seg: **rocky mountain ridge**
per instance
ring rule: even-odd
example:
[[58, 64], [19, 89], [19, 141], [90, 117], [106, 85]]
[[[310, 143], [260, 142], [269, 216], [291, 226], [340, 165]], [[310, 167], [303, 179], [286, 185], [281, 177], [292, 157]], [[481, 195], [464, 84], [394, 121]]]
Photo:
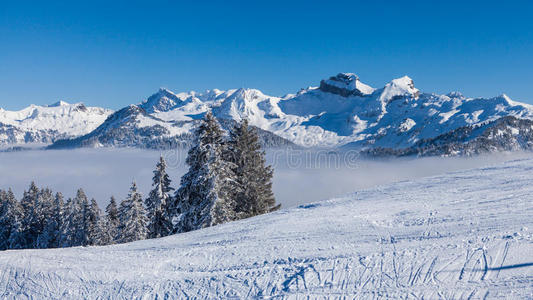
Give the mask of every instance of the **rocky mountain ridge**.
[[[201, 93], [194, 92], [176, 93], [163, 88], [138, 105], [131, 105], [112, 113], [108, 110], [61, 103], [46, 108], [50, 110], [61, 108], [61, 114], [54, 126], [24, 127], [19, 124], [39, 123], [39, 118], [18, 122], [3, 122], [5, 111], [0, 111], [0, 142], [6, 144], [37, 141], [47, 143], [54, 142], [51, 148], [94, 147], [111, 147], [170, 148], [187, 144], [197, 123], [207, 111], [211, 111], [223, 123], [227, 125], [245, 118], [254, 126], [261, 130], [266, 146], [279, 146], [296, 145], [302, 147], [344, 148], [355, 149], [369, 153], [392, 152], [440, 155], [468, 154], [485, 151], [480, 144], [478, 152], [473, 141], [481, 137], [463, 138], [478, 132], [490, 132], [496, 123], [500, 131], [511, 133], [500, 137], [492, 135], [501, 145], [486, 150], [520, 150], [529, 149], [528, 136], [531, 126], [529, 120], [533, 119], [533, 106], [514, 101], [505, 95], [489, 98], [468, 98], [457, 92], [441, 95], [423, 92], [416, 88], [412, 79], [406, 76], [392, 80], [381, 88], [374, 88], [364, 83], [354, 73], [341, 73], [320, 81], [319, 87], [310, 87], [282, 97], [269, 96], [256, 89], [211, 90]], [[75, 119], [75, 111], [85, 111], [90, 117]], [[470, 150], [453, 151], [467, 142]], [[85, 131], [73, 129], [85, 122]], [[9, 138], [7, 131], [11, 132], [17, 138]]]

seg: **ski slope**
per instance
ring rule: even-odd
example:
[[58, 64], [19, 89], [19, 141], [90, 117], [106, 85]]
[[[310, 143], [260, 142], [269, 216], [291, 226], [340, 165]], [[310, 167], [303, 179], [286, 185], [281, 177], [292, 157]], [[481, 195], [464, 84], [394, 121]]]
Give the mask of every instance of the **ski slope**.
[[521, 159], [481, 168], [391, 184], [360, 191], [350, 195], [202, 230], [158, 239], [111, 246], [63, 249], [8, 251], [0, 252], [0, 298], [14, 299], [35, 298], [77, 299], [86, 298], [189, 298], [344, 298], [487, 299], [533, 299], [533, 159]]

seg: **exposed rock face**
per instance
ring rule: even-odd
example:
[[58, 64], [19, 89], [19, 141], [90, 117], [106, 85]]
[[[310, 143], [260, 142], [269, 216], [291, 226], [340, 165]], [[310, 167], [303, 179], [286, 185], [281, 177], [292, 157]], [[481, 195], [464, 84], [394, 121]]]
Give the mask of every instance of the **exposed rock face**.
[[322, 91], [339, 95], [344, 96], [342, 97], [358, 96], [362, 97], [373, 93], [374, 89], [367, 85], [363, 84], [355, 74], [351, 73], [340, 73], [335, 76], [331, 77], [327, 80], [322, 80], [319, 87]]

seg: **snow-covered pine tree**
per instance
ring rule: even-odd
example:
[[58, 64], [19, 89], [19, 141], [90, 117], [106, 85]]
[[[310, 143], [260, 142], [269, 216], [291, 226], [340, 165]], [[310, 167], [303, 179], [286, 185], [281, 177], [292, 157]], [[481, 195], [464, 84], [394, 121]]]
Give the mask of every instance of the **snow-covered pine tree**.
[[46, 226], [43, 232], [39, 237], [37, 242], [39, 248], [55, 248], [60, 247], [61, 231], [63, 221], [63, 217], [64, 203], [63, 196], [59, 191], [55, 196], [52, 206], [50, 210], [50, 215], [48, 218]]
[[7, 201], [7, 192], [4, 190], [0, 190], [0, 250], [5, 250], [9, 248], [9, 238], [11, 234], [11, 226], [13, 225], [12, 220], [12, 210], [9, 205]]
[[16, 199], [11, 189], [6, 192], [2, 190], [0, 194], [0, 250], [10, 249], [12, 240], [17, 245], [15, 238], [18, 234], [21, 226], [20, 222], [21, 216], [21, 210], [19, 202]]
[[281, 205], [277, 205], [272, 190], [272, 184], [273, 170], [270, 166], [266, 166], [265, 153], [261, 148], [258, 135], [254, 129], [249, 127], [247, 119], [243, 119], [240, 123], [236, 125], [230, 133], [230, 139], [228, 143], [228, 150], [225, 157], [234, 163], [234, 171], [236, 180], [239, 187], [235, 195], [236, 207], [236, 213], [239, 218], [246, 218], [270, 212], [279, 209]]
[[61, 230], [61, 247], [67, 247], [87, 245], [88, 238], [85, 214], [85, 209], [88, 205], [88, 199], [81, 187], [77, 192], [75, 199], [68, 199], [65, 205], [65, 212], [63, 220], [64, 220]]
[[189, 151], [186, 162], [189, 166], [189, 171], [181, 178], [181, 186], [175, 194], [175, 232], [185, 232], [224, 223], [235, 219], [233, 195], [236, 189], [233, 171], [233, 165], [222, 158], [225, 148], [223, 133], [218, 123], [209, 111], [195, 132], [195, 142]]
[[147, 220], [143, 204], [142, 195], [138, 192], [136, 183], [134, 181], [126, 200], [122, 201], [118, 211], [120, 223], [119, 227], [118, 242], [123, 243], [145, 239], [147, 235]]
[[58, 247], [68, 247], [72, 246], [73, 242], [73, 234], [70, 227], [75, 221], [76, 213], [76, 209], [75, 204], [72, 198], [68, 198], [63, 207], [63, 216], [60, 228], [59, 236]]
[[9, 214], [8, 214], [11, 218], [11, 222], [12, 226], [10, 232], [8, 244], [9, 249], [23, 249], [26, 242], [24, 236], [22, 224], [22, 220], [24, 216], [22, 207], [19, 201], [17, 201], [11, 189], [9, 189], [7, 193], [8, 205], [11, 207], [8, 209], [13, 211]]
[[169, 192], [174, 189], [170, 186], [171, 181], [166, 171], [166, 163], [163, 157], [160, 155], [160, 159], [156, 166], [154, 173], [152, 186], [154, 188], [149, 192], [149, 197], [145, 200], [148, 222], [148, 238], [155, 238], [167, 236], [172, 232], [173, 226], [171, 216], [171, 211], [169, 207], [170, 203], [170, 197]]
[[18, 241], [12, 245], [17, 249], [33, 248], [37, 239], [37, 237], [40, 233], [40, 206], [38, 202], [39, 190], [35, 183], [31, 181], [28, 191], [24, 191], [23, 197], [20, 203], [22, 210], [21, 228], [17, 233], [18, 237], [13, 238]]
[[97, 243], [99, 245], [107, 245], [112, 244], [116, 241], [118, 233], [119, 221], [118, 214], [118, 210], [115, 198], [112, 196], [109, 203], [106, 207], [106, 215], [102, 219], [101, 225], [103, 230]]
[[101, 225], [100, 219], [101, 215], [101, 211], [95, 199], [91, 199], [90, 204], [89, 202], [85, 208], [85, 225], [87, 237], [86, 245], [95, 245], [99, 244], [103, 229]]
[[36, 239], [33, 244], [33, 248], [39, 248], [43, 249], [45, 248], [49, 248], [48, 242], [51, 238], [45, 230], [52, 217], [53, 213], [54, 198], [53, 193], [50, 189], [46, 188], [39, 191], [37, 203], [39, 206], [38, 227], [38, 234]]
[[74, 234], [75, 238], [74, 238], [76, 246], [85, 246], [89, 244], [89, 224], [88, 220], [89, 220], [88, 214], [89, 208], [89, 200], [82, 188], [78, 189], [76, 197], [74, 199], [75, 202], [79, 203], [80, 210], [77, 218], [77, 222], [74, 227], [75, 229]]

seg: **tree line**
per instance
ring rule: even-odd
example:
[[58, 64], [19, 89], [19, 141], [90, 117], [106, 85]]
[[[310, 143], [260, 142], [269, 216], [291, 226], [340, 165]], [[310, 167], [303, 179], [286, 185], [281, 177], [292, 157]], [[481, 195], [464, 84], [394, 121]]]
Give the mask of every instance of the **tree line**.
[[127, 196], [119, 205], [115, 198], [111, 198], [103, 213], [95, 199], [89, 199], [82, 188], [78, 189], [75, 197], [65, 200], [61, 193], [55, 193], [48, 188], [39, 188], [33, 181], [18, 201], [11, 189], [0, 191], [0, 250], [13, 249], [70, 247], [74, 246], [105, 245], [159, 237], [195, 230], [271, 212], [280, 208], [276, 203], [272, 190], [273, 169], [266, 165], [265, 154], [260, 145], [258, 136], [255, 130], [249, 126], [247, 120], [241, 121], [226, 135], [212, 114], [207, 113], [195, 133], [195, 141], [187, 156], [188, 171], [181, 179], [180, 186], [176, 191], [172, 186], [172, 182], [166, 170], [167, 166], [162, 155], [156, 166], [152, 180], [152, 188], [147, 197], [143, 198], [134, 181]]

